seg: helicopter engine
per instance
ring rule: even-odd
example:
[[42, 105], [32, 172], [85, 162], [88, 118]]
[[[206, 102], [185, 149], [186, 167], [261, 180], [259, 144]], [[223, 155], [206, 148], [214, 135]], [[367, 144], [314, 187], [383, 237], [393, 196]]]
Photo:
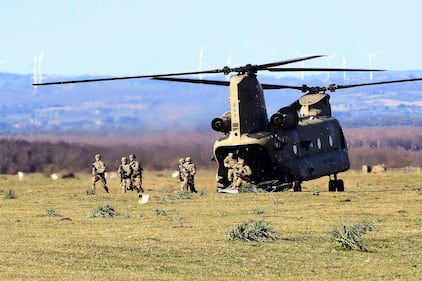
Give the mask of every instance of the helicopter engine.
[[218, 132], [222, 132], [226, 134], [227, 134], [230, 132], [231, 128], [231, 115], [229, 110], [228, 112], [226, 112], [219, 118], [214, 118], [211, 123], [211, 125], [212, 129]]
[[291, 130], [297, 127], [299, 120], [299, 118], [297, 112], [293, 108], [289, 107], [284, 107], [279, 109], [276, 113], [271, 116], [270, 121], [271, 125], [278, 129], [287, 130]]

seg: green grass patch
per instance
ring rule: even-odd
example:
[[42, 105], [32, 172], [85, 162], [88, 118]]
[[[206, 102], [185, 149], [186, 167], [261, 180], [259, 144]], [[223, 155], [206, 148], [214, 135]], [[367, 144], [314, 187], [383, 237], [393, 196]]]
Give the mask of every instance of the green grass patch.
[[105, 203], [105, 204], [98, 206], [94, 209], [92, 210], [91, 217], [95, 218], [102, 217], [100, 218], [109, 217], [113, 217], [118, 215], [118, 213], [113, 206], [109, 203]]
[[50, 217], [60, 217], [62, 216], [59, 210], [55, 208], [48, 208], [47, 210], [46, 208], [45, 216]]
[[17, 197], [16, 193], [12, 190], [9, 190], [5, 193], [4, 198], [7, 199], [17, 199]]
[[369, 231], [375, 230], [374, 229], [372, 222], [364, 221], [364, 222], [349, 226], [343, 225], [339, 226], [332, 230], [332, 234], [335, 245], [342, 248], [346, 250], [356, 250], [364, 252], [369, 252], [363, 240], [363, 235]]
[[272, 228], [271, 223], [263, 220], [257, 221], [251, 221], [243, 222], [236, 226], [230, 233], [228, 237], [229, 240], [239, 240], [249, 242], [264, 242], [268, 240], [273, 240], [273, 241], [278, 239], [278, 235], [276, 231]]

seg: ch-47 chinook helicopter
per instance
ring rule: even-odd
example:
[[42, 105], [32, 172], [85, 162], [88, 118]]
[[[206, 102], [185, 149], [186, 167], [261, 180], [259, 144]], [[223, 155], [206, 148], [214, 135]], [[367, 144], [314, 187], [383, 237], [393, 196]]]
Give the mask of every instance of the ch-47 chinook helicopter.
[[[327, 87], [313, 86], [294, 86], [270, 84], [260, 84], [257, 79], [257, 72], [262, 71], [282, 72], [307, 71], [383, 71], [376, 69], [314, 68], [296, 68], [276, 67], [306, 60], [322, 57], [318, 55], [303, 57], [271, 63], [258, 65], [249, 65], [232, 68], [226, 66], [221, 69], [153, 75], [102, 78], [33, 84], [34, 86], [91, 82], [129, 79], [148, 78], [159, 80], [226, 86], [230, 86], [230, 111], [225, 112], [218, 118], [212, 119], [211, 126], [216, 131], [220, 132], [224, 135], [214, 143], [213, 152], [214, 158], [218, 165], [216, 178], [218, 191], [231, 193], [231, 184], [227, 175], [228, 170], [224, 165], [224, 159], [230, 153], [242, 159], [253, 171], [248, 180], [264, 191], [278, 191], [291, 188], [295, 191], [301, 191], [301, 182], [311, 180], [325, 176], [329, 177], [328, 191], [344, 191], [344, 184], [342, 180], [337, 178], [338, 174], [349, 169], [350, 164], [348, 154], [347, 144], [339, 121], [332, 116], [328, 92], [334, 92], [339, 89], [384, 84], [418, 81], [422, 78], [409, 79], [347, 85], [338, 85], [332, 84]], [[276, 90], [279, 89], [296, 89], [304, 94], [290, 105], [282, 107], [268, 118], [263, 90]], [[226, 75], [234, 73], [229, 81], [205, 80], [186, 77], [169, 77], [174, 76], [205, 74], [215, 74], [222, 73]]]

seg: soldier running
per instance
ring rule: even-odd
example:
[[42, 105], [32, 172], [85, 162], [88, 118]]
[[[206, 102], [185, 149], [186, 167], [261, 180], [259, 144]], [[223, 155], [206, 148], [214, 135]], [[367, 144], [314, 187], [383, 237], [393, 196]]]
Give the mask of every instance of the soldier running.
[[195, 188], [194, 181], [194, 177], [196, 174], [196, 168], [195, 164], [193, 164], [190, 157], [186, 157], [185, 159], [185, 163], [183, 164], [184, 170], [184, 188], [186, 188], [186, 191], [190, 190], [191, 192], [195, 192], [196, 194], [197, 190]]
[[138, 193], [143, 193], [144, 191], [142, 187], [142, 173], [143, 169], [140, 164], [136, 159], [136, 157], [134, 154], [130, 154], [129, 157], [130, 165], [132, 169], [131, 182], [131, 189], [134, 188], [136, 189]]
[[185, 184], [184, 178], [186, 173], [184, 165], [185, 161], [185, 159], [184, 158], [180, 158], [179, 161], [178, 169], [180, 185], [181, 189], [181, 191], [187, 190], [187, 181]]
[[130, 164], [129, 165], [126, 157], [122, 157], [121, 160], [121, 164], [118, 168], [118, 172], [120, 176], [120, 183], [122, 190], [123, 194], [124, 192], [125, 194], [130, 187], [132, 171]]
[[100, 181], [103, 187], [107, 193], [109, 193], [109, 189], [108, 189], [105, 175], [106, 167], [105, 163], [101, 160], [101, 155], [96, 153], [95, 157], [95, 161], [96, 162], [92, 163], [92, 169], [91, 167], [93, 177], [92, 178], [92, 190], [95, 195], [96, 189], [96, 181]]

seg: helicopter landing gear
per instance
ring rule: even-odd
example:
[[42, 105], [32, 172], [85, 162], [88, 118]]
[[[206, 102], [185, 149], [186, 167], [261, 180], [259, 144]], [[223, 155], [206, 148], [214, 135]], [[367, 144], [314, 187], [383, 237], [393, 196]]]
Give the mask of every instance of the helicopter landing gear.
[[340, 192], [344, 192], [344, 184], [343, 180], [340, 179], [339, 181], [337, 178], [337, 174], [334, 174], [334, 179], [332, 180], [330, 176], [330, 178], [328, 188], [329, 192], [333, 192], [337, 191]]
[[296, 192], [300, 192], [302, 191], [301, 182], [299, 181], [294, 181], [293, 186], [293, 191]]

